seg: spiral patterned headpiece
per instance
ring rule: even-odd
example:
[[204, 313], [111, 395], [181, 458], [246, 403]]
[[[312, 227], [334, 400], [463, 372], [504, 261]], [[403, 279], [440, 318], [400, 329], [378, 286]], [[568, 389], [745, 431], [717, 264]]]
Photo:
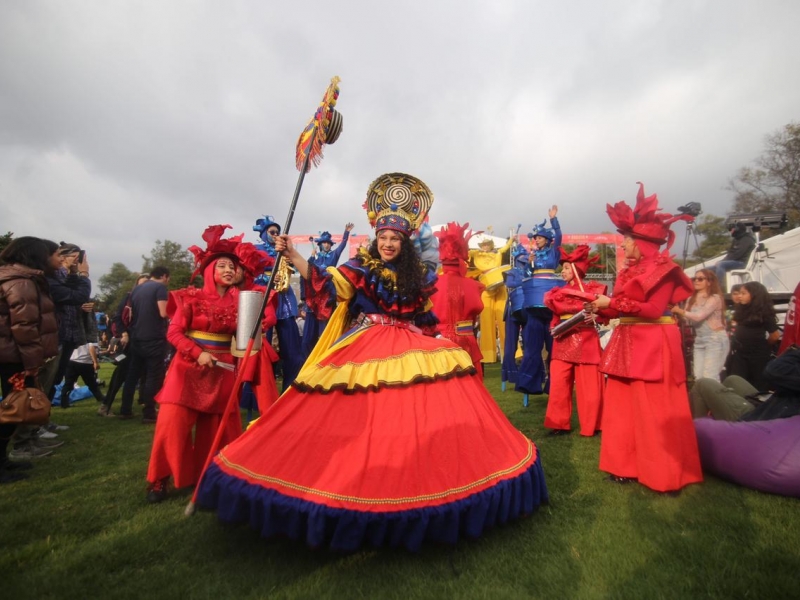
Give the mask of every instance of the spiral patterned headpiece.
[[433, 194], [425, 183], [413, 176], [402, 173], [391, 173], [382, 175], [372, 182], [367, 192], [367, 197], [363, 206], [366, 210], [370, 224], [375, 228], [376, 232], [386, 229], [397, 231], [406, 235], [410, 235], [422, 225], [433, 203]]

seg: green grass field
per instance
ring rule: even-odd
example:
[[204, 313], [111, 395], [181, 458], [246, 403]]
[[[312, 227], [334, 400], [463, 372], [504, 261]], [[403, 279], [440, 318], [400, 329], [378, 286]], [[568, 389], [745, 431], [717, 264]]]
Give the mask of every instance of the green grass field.
[[[67, 411], [54, 407], [53, 420], [71, 427], [59, 437], [67, 442], [51, 456], [39, 459], [28, 480], [0, 487], [0, 590], [6, 599], [122, 598], [600, 598], [800, 598], [800, 501], [758, 493], [709, 477], [704, 484], [689, 487], [677, 498], [661, 496], [637, 485], [608, 484], [597, 468], [600, 438], [547, 437], [542, 425], [546, 400], [533, 397], [529, 408], [523, 408], [520, 394], [500, 392], [499, 367], [493, 364], [487, 370], [487, 386], [514, 425], [535, 441], [540, 450], [552, 502], [531, 516], [454, 547], [427, 546], [418, 555], [402, 551], [365, 551], [349, 556], [317, 551], [284, 540], [264, 541], [248, 528], [221, 526], [213, 513], [199, 512], [189, 519], [183, 515], [189, 492], [173, 492], [160, 506], [145, 503], [145, 477], [153, 426], [97, 417], [95, 400], [83, 400]], [[101, 377], [109, 381], [111, 367], [103, 364]]]

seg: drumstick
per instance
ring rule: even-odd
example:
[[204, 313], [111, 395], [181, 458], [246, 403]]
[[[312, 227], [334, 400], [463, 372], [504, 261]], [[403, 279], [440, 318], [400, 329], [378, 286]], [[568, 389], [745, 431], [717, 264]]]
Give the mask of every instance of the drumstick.
[[577, 280], [579, 287], [582, 292], [585, 292], [585, 290], [579, 275], [573, 263], [572, 262], [566, 264], [569, 264], [573, 273], [574, 278]]
[[[568, 263], [572, 270], [574, 277], [577, 281], [581, 291], [585, 293], [585, 290], [580, 277], [573, 263]], [[591, 321], [596, 324], [596, 317], [594, 313], [591, 313]]]

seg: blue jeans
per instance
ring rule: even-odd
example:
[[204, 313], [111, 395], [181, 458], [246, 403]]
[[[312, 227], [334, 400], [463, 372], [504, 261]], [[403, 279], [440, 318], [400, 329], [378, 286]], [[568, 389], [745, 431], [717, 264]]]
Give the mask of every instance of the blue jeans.
[[708, 333], [698, 334], [694, 341], [693, 360], [693, 371], [695, 379], [707, 378], [719, 381], [719, 375], [723, 368], [730, 349], [729, 339], [726, 330], [721, 330]]
[[745, 263], [741, 261], [729, 260], [724, 260], [719, 262], [715, 265], [716, 273], [720, 285], [725, 292], [726, 290], [726, 273], [731, 270], [745, 268]]

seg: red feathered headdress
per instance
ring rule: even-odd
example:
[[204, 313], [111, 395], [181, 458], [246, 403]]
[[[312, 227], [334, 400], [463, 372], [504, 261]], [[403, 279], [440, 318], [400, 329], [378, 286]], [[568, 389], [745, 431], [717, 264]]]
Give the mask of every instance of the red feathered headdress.
[[439, 240], [439, 255], [440, 261], [444, 264], [457, 264], [468, 261], [469, 256], [468, 241], [475, 233], [467, 229], [470, 223], [465, 223], [463, 226], [456, 222], [451, 222], [434, 234]]
[[668, 213], [659, 213], [657, 194], [645, 197], [644, 188], [642, 182], [637, 182], [639, 186], [635, 207], [633, 209], [623, 201], [617, 202], [613, 207], [607, 204], [607, 212], [612, 222], [616, 226], [619, 233], [659, 245], [667, 244], [666, 251], [671, 247], [676, 235], [670, 228], [672, 224], [678, 220], [694, 220], [690, 215], [682, 215], [674, 216]]
[[596, 255], [592, 257], [589, 256], [589, 246], [585, 244], [580, 244], [571, 252], [567, 253], [563, 246], [559, 247], [561, 255], [560, 263], [568, 262], [578, 271], [578, 276], [583, 279], [589, 268], [598, 264], [600, 257]]
[[195, 270], [192, 275], [192, 281], [198, 273], [202, 273], [206, 266], [212, 261], [223, 256], [228, 257], [250, 274], [257, 274], [263, 271], [266, 257], [256, 249], [252, 243], [242, 242], [244, 234], [225, 239], [221, 239], [225, 230], [232, 227], [228, 225], [213, 225], [206, 228], [202, 236], [207, 245], [206, 250], [194, 245], [187, 249], [195, 256]]

